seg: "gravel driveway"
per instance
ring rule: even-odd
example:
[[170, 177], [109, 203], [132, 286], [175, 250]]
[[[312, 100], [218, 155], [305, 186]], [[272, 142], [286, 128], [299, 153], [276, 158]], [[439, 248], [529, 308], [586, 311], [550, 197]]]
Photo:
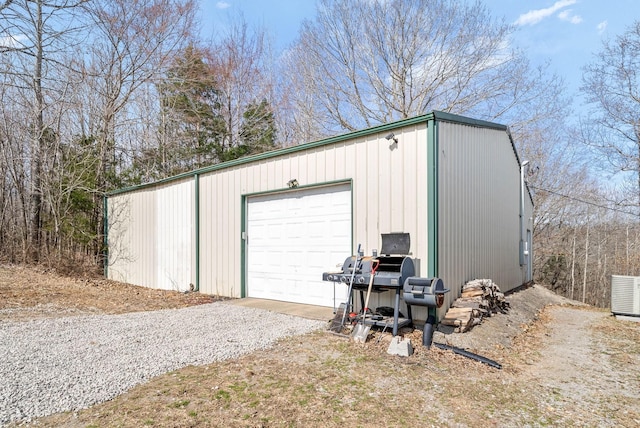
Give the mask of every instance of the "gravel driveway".
[[325, 323], [253, 308], [245, 308], [220, 302], [186, 308], [112, 315], [95, 315], [33, 320], [24, 322], [0, 321], [0, 427], [8, 423], [86, 407], [111, 399], [136, 385], [147, 381], [153, 377], [189, 365], [202, 365], [246, 354], [254, 350], [267, 348], [282, 337], [302, 334], [324, 327]]

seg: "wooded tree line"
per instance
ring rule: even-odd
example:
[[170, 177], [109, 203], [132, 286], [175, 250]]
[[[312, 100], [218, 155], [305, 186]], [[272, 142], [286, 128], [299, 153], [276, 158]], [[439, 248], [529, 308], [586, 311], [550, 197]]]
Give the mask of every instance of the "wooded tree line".
[[[265, 29], [249, 27], [241, 17], [232, 18], [210, 43], [199, 39], [196, 0], [6, 0], [0, 4], [0, 98], [0, 234], [1, 260], [13, 262], [99, 264], [103, 249], [103, 197], [109, 190], [159, 179], [208, 165], [438, 110], [507, 124], [522, 158], [530, 161], [527, 177], [536, 206], [534, 238], [536, 279], [597, 303], [609, 273], [637, 273], [638, 197], [640, 186], [640, 113], [637, 79], [640, 33], [638, 23], [626, 33], [603, 44], [600, 55], [586, 63], [583, 91], [594, 110], [580, 125], [567, 123], [572, 102], [561, 78], [544, 67], [532, 67], [525, 53], [510, 44], [514, 27], [491, 15], [481, 2], [441, 0], [371, 1], [319, 0], [315, 17], [302, 23], [296, 42], [276, 53]], [[604, 172], [629, 172], [626, 184], [609, 188], [594, 178]], [[609, 207], [632, 213], [615, 216]], [[594, 168], [594, 153], [605, 159]]]
[[[554, 212], [558, 216], [557, 221], [542, 226], [538, 221], [536, 225], [534, 256], [535, 280], [564, 296], [600, 307], [609, 307], [611, 294], [611, 275], [640, 275], [640, 228], [637, 223], [637, 217], [630, 212], [612, 209], [603, 205], [595, 205], [592, 199], [586, 200], [572, 201], [579, 208], [570, 213]], [[567, 207], [561, 207], [557, 207], [564, 211]], [[557, 194], [552, 199], [558, 198]]]
[[2, 53], [0, 133], [0, 243], [3, 261], [61, 264], [92, 261], [97, 266], [103, 251], [103, 196], [110, 190], [163, 178], [193, 169], [274, 148], [276, 141], [274, 112], [270, 99], [272, 90], [267, 79], [264, 64], [260, 63], [266, 45], [260, 34], [250, 33], [242, 23], [210, 46], [203, 46], [195, 37], [197, 5], [193, 0], [6, 0], [0, 11], [0, 49]]
[[[555, 160], [543, 156], [541, 164], [548, 171], [555, 170], [554, 176], [538, 178], [536, 173], [528, 179], [536, 202], [534, 234], [535, 246], [535, 279], [568, 297], [601, 307], [610, 307], [611, 275], [640, 275], [640, 74], [640, 21], [635, 21], [624, 33], [605, 40], [597, 53], [584, 64], [581, 92], [586, 98], [589, 109], [578, 125], [566, 128], [558, 150], [551, 155]], [[565, 176], [565, 171], [579, 171], [572, 179]], [[540, 157], [532, 157], [538, 163]]]

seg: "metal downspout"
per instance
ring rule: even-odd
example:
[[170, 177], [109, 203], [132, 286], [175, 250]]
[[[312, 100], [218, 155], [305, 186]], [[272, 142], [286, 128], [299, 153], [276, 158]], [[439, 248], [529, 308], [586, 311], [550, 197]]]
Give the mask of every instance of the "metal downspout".
[[520, 210], [519, 223], [520, 229], [519, 252], [519, 259], [521, 267], [525, 265], [525, 253], [524, 255], [525, 248], [524, 241], [525, 231], [524, 227], [525, 205], [524, 198], [525, 200], [525, 186], [524, 171], [525, 167], [530, 163], [526, 160], [521, 163], [520, 168]]

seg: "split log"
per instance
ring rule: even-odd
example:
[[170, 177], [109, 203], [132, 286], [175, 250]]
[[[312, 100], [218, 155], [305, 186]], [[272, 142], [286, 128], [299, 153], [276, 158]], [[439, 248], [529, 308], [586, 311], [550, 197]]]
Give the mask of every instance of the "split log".
[[462, 292], [461, 297], [466, 298], [476, 297], [485, 295], [484, 291], [480, 289], [471, 289]]
[[476, 279], [465, 284], [462, 289], [461, 297], [454, 301], [442, 321], [443, 324], [456, 327], [455, 332], [464, 332], [481, 323], [483, 318], [491, 316], [491, 314], [499, 311], [504, 313], [508, 308], [508, 303], [497, 285], [491, 279]]

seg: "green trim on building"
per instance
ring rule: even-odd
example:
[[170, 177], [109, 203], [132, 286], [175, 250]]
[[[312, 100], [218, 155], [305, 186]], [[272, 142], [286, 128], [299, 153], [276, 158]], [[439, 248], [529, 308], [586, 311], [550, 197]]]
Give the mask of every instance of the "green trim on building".
[[200, 176], [197, 172], [194, 176], [194, 206], [195, 214], [194, 212], [195, 232], [195, 287], [193, 291], [200, 291], [200, 191], [199, 184], [200, 180]]
[[241, 237], [240, 235], [241, 243], [240, 253], [241, 262], [240, 260], [241, 271], [240, 275], [241, 281], [241, 293], [240, 297], [244, 299], [247, 295], [246, 291], [247, 283], [247, 261], [246, 254], [247, 246], [246, 248], [247, 218], [247, 195], [241, 195]]
[[107, 196], [112, 196], [192, 177], [197, 174], [203, 174], [228, 168], [298, 152], [374, 134], [383, 132], [419, 123], [429, 123], [433, 121], [445, 121], [486, 128], [504, 130], [508, 131], [508, 127], [504, 125], [439, 111], [434, 111], [427, 114], [397, 121], [324, 139], [314, 142], [307, 143], [267, 152], [210, 166], [149, 183], [118, 189], [107, 193]]
[[494, 129], [506, 131], [509, 128], [505, 125], [499, 124], [482, 120], [474, 119], [445, 112], [437, 111], [433, 111], [429, 120], [434, 119], [437, 121], [451, 122], [455, 123], [462, 124], [484, 128]]
[[339, 179], [341, 180], [336, 180], [305, 185], [298, 186], [294, 188], [283, 188], [245, 194], [244, 196], [249, 197], [261, 196], [265, 195], [281, 193], [285, 193], [308, 189], [316, 188], [327, 187], [344, 184], [350, 184], [352, 187], [352, 179]]
[[434, 118], [434, 113], [420, 116], [353, 132], [313, 142], [271, 151], [210, 166], [153, 182], [119, 189], [109, 192], [107, 196], [112, 196], [159, 185], [191, 177], [196, 174], [203, 174], [228, 168], [290, 154], [353, 139], [377, 133], [382, 133], [386, 131], [413, 124], [426, 122]]
[[427, 137], [427, 232], [428, 236], [427, 243], [427, 277], [437, 277], [438, 273], [438, 165], [437, 161], [438, 151], [438, 133], [437, 120], [433, 119], [428, 122]]
[[[438, 119], [435, 114], [433, 119], [428, 121], [427, 126], [427, 230], [428, 237], [427, 241], [427, 277], [431, 278], [438, 277], [438, 173]], [[437, 320], [437, 309], [429, 307], [427, 313], [427, 321], [432, 320]]]
[[[214, 165], [153, 182], [119, 189], [107, 193], [104, 197], [104, 274], [108, 277], [109, 250], [107, 245], [108, 241], [108, 197], [114, 196], [178, 181], [193, 179], [195, 188], [195, 277], [195, 291], [200, 291], [200, 216], [200, 175], [305, 151], [379, 133], [383, 133], [403, 127], [419, 124], [427, 124], [427, 211], [426, 215], [427, 227], [427, 257], [426, 276], [437, 277], [438, 271], [438, 121], [449, 122], [484, 128], [509, 131], [507, 126], [439, 111], [434, 111], [427, 114], [312, 142], [289, 147]], [[248, 198], [259, 195], [280, 193], [311, 188], [343, 184], [349, 184], [352, 196], [351, 203], [351, 246], [353, 250], [356, 244], [353, 227], [354, 221], [353, 178], [301, 186], [292, 189], [286, 188], [241, 195], [241, 297], [246, 297], [247, 293], [246, 223], [247, 219]], [[515, 154], [515, 146], [509, 133], [512, 147]]]
[[108, 278], [109, 251], [108, 242], [108, 198], [105, 194], [103, 197], [103, 248], [102, 252], [103, 262], [103, 271], [105, 278]]

